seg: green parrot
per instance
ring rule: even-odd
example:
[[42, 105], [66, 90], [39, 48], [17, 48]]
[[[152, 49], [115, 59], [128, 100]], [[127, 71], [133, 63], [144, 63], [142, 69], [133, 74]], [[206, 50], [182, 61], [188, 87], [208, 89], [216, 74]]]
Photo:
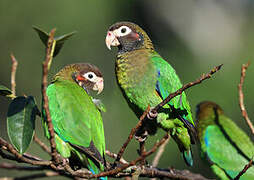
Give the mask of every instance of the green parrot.
[[[212, 102], [201, 102], [197, 107], [197, 130], [198, 136], [200, 143], [201, 156], [205, 161], [209, 163], [213, 171], [220, 179], [225, 180], [234, 179], [238, 174], [244, 167], [253, 158], [254, 154], [254, 147], [252, 142], [248, 136], [229, 118], [225, 115], [222, 109], [216, 104]], [[241, 176], [241, 180], [254, 180], [254, 167], [252, 166], [247, 170], [245, 174]]]
[[[103, 124], [101, 113], [94, 101], [99, 101], [92, 98], [89, 93], [92, 91], [97, 91], [99, 95], [103, 89], [103, 79], [102, 74], [96, 66], [86, 63], [79, 63], [66, 66], [57, 73], [48, 87], [46, 92], [49, 100], [49, 109], [55, 133], [56, 150], [65, 158], [69, 158], [70, 164], [80, 167], [87, 167], [94, 175], [104, 170], [105, 160], [104, 156], [105, 148], [105, 142]], [[43, 119], [46, 135], [49, 139], [49, 133], [45, 119], [46, 117], [44, 109], [43, 111]]]
[[[183, 86], [173, 67], [156, 52], [152, 43], [146, 32], [137, 25], [130, 22], [118, 22], [109, 28], [105, 41], [108, 48], [111, 49], [111, 46], [117, 46], [118, 48], [117, 58], [115, 68], [117, 82], [122, 92], [130, 107], [138, 117], [140, 117], [149, 104], [153, 108], [170, 94]], [[144, 140], [147, 134], [154, 135], [156, 132], [158, 126], [166, 131], [170, 131], [171, 135], [177, 143], [180, 150], [183, 154], [184, 159], [187, 165], [193, 166], [193, 161], [191, 149], [191, 144], [194, 144], [196, 135], [195, 125], [193, 120], [189, 103], [184, 92], [181, 95], [174, 98], [157, 113], [155, 114], [150, 111], [148, 115], [149, 121], [143, 126], [141, 132], [145, 132], [142, 134], [138, 132], [136, 136], [142, 135], [140, 141]]]

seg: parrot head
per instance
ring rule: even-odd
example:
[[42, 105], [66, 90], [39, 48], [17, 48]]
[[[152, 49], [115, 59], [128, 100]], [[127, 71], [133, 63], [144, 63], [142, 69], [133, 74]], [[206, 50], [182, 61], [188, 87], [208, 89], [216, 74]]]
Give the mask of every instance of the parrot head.
[[144, 30], [137, 25], [133, 23], [129, 22], [119, 22], [114, 24], [109, 28], [109, 29], [106, 36], [105, 42], [107, 47], [111, 50], [111, 46], [117, 46], [120, 52], [126, 52], [146, 47], [151, 47], [153, 50], [153, 47], [152, 43], [150, 39]]
[[216, 120], [217, 121], [219, 116], [223, 114], [225, 114], [224, 113], [220, 106], [213, 102], [209, 101], [204, 101], [197, 105], [196, 110], [196, 116], [197, 126], [198, 136], [201, 137], [202, 131], [208, 126], [214, 124], [216, 124]]
[[78, 64], [73, 64], [65, 66], [64, 68], [57, 73], [54, 79], [54, 81], [58, 78], [62, 78], [68, 80], [74, 81], [75, 82], [81, 87], [88, 92], [91, 91], [97, 91], [98, 95], [99, 94], [103, 91], [104, 86], [104, 82], [102, 74], [98, 68], [94, 65], [87, 63], [76, 63]]

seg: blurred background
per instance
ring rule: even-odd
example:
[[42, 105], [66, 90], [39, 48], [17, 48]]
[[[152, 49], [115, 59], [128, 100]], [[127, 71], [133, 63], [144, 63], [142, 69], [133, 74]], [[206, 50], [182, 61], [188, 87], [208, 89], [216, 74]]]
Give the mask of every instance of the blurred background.
[[[210, 79], [186, 91], [192, 108], [193, 116], [195, 116], [195, 106], [200, 102], [206, 100], [214, 101], [220, 105], [226, 113], [231, 118], [250, 135], [249, 130], [241, 115], [238, 103], [238, 93], [237, 86], [239, 82], [241, 65], [249, 61], [254, 62], [254, 2], [250, 0], [223, 0], [219, 1], [201, 0], [180, 1], [176, 0], [163, 0], [159, 1], [145, 0], [136, 1], [132, 0], [126, 1], [111, 0], [107, 1], [89, 0], [85, 1], [79, 0], [73, 1], [61, 0], [47, 1], [17, 1], [13, 4], [9, 1], [0, 1], [0, 84], [10, 87], [11, 60], [9, 54], [13, 52], [19, 62], [16, 79], [17, 87], [17, 95], [33, 95], [40, 106], [41, 98], [40, 92], [42, 73], [41, 64], [44, 59], [44, 47], [37, 35], [31, 27], [35, 25], [47, 31], [56, 27], [58, 36], [75, 30], [79, 32], [66, 42], [60, 53], [53, 61], [51, 68], [50, 77], [59, 71], [64, 65], [79, 62], [89, 62], [98, 66], [104, 74], [105, 84], [104, 92], [99, 95], [108, 110], [103, 115], [107, 148], [113, 152], [117, 152], [127, 137], [131, 129], [137, 123], [137, 119], [132, 111], [128, 107], [116, 83], [114, 72], [114, 64], [117, 50], [115, 47], [111, 52], [107, 49], [104, 41], [108, 27], [118, 21], [131, 21], [137, 23], [148, 33], [154, 44], [157, 51], [175, 68], [183, 83], [193, 81], [203, 73], [207, 72], [215, 66], [224, 63], [223, 68]], [[190, 168], [186, 166], [175, 143], [172, 139], [167, 146], [158, 167], [174, 167], [178, 169], [187, 169], [210, 178], [214, 177], [208, 167], [200, 160], [197, 147], [193, 147], [194, 153], [194, 166]], [[249, 116], [254, 121], [254, 111], [252, 111], [254, 104], [254, 86], [253, 82], [254, 72], [254, 65], [251, 65], [248, 70], [244, 86], [245, 102]], [[6, 129], [6, 119], [7, 109], [10, 101], [0, 96], [0, 136], [8, 140]], [[124, 159], [131, 160], [137, 157], [136, 150], [139, 144], [133, 140], [124, 155]], [[33, 142], [28, 151], [30, 153], [48, 159], [50, 158]], [[0, 176], [20, 176], [31, 173], [27, 172], [0, 170]], [[46, 144], [39, 117], [36, 123], [36, 133]], [[148, 139], [148, 147], [163, 136], [161, 129], [157, 135]], [[0, 162], [6, 161], [0, 158]], [[153, 161], [151, 156], [148, 160]]]

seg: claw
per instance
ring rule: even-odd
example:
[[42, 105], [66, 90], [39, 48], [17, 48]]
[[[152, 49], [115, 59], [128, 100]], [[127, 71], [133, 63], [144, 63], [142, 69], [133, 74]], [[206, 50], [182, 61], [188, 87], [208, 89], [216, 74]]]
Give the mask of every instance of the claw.
[[64, 167], [66, 164], [69, 164], [69, 159], [67, 158], [63, 158], [63, 162], [62, 163]]
[[146, 130], [143, 134], [139, 135], [136, 134], [135, 137], [136, 140], [140, 142], [143, 142], [147, 139], [148, 133]]
[[150, 110], [147, 115], [147, 118], [151, 120], [156, 118], [158, 116], [158, 112], [153, 112], [153, 108], [150, 108]]

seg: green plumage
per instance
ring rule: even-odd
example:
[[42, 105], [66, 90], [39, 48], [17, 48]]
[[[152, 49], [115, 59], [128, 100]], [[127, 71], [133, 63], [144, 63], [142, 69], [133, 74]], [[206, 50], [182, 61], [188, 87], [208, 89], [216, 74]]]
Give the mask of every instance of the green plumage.
[[[254, 154], [254, 147], [252, 142], [248, 136], [230, 119], [226, 116], [220, 107], [216, 104], [212, 102], [203, 102], [198, 105], [197, 110], [197, 124], [198, 136], [200, 141], [200, 145], [201, 153], [202, 158], [210, 164], [212, 169], [217, 176], [221, 179], [225, 180], [230, 179], [234, 179], [238, 174], [244, 167], [253, 158]], [[250, 167], [244, 175], [241, 176], [240, 180], [250, 180], [254, 179], [254, 167]]]
[[[122, 27], [127, 27], [131, 29], [131, 32], [125, 36], [116, 37], [119, 42], [116, 64], [116, 73], [117, 81], [129, 105], [138, 117], [140, 117], [149, 104], [152, 108], [157, 105], [170, 94], [182, 87], [182, 84], [173, 67], [156, 52], [151, 41], [145, 32], [138, 26], [132, 23], [126, 22], [120, 22], [111, 26], [109, 30], [108, 35], [120, 33]], [[186, 97], [184, 91], [181, 95], [174, 98], [159, 111], [156, 122], [149, 122], [146, 128], [149, 134], [154, 134], [158, 126], [167, 131], [171, 130], [171, 134], [177, 143], [181, 152], [183, 152], [184, 157], [188, 165], [192, 165], [191, 148], [191, 140], [194, 144], [194, 136], [190, 137], [191, 133], [186, 125], [191, 126], [193, 131], [195, 125], [193, 121], [189, 104]]]
[[[92, 101], [92, 97], [88, 95], [86, 91], [73, 80], [73, 74], [77, 73], [81, 70], [82, 66], [86, 67], [86, 64], [75, 64], [73, 65], [67, 66], [58, 73], [54, 78], [54, 79], [47, 89], [47, 94], [49, 101], [49, 108], [55, 133], [56, 146], [57, 150], [63, 157], [73, 159], [78, 159], [80, 164], [84, 167], [86, 167], [94, 173], [98, 173], [104, 170], [103, 164], [98, 165], [96, 166], [94, 162], [86, 156], [84, 152], [74, 146], [79, 146], [83, 148], [91, 148], [95, 147], [99, 153], [101, 157], [99, 158], [104, 158], [105, 144], [103, 124], [102, 118], [100, 112]], [[46, 124], [44, 120], [46, 136], [49, 136]]]

